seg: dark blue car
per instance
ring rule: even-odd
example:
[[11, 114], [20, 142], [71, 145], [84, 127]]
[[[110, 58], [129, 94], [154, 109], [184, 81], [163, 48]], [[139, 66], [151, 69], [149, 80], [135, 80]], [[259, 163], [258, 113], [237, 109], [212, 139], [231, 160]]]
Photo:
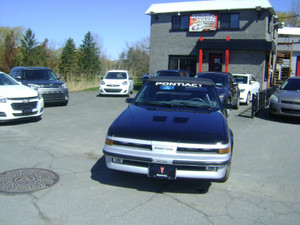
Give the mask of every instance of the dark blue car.
[[240, 105], [240, 91], [238, 85], [238, 84], [235, 80], [232, 74], [228, 73], [220, 72], [201, 72], [203, 73], [199, 73], [194, 77], [199, 78], [205, 78], [210, 79], [215, 82], [216, 86], [221, 102], [224, 102], [232, 104], [235, 109], [238, 109]]
[[158, 77], [148, 80], [138, 93], [134, 99], [130, 98], [126, 100], [129, 105], [116, 119], [108, 130], [103, 152], [105, 156], [107, 167], [111, 169], [142, 174], [155, 178], [168, 179], [185, 178], [206, 179], [222, 181], [226, 181], [229, 175], [233, 145], [233, 134], [228, 126], [225, 113], [227, 105], [220, 102], [214, 82], [207, 79], [203, 79], [172, 77]]
[[10, 75], [18, 81], [25, 85], [37, 90], [42, 94], [45, 104], [53, 103], [58, 104], [67, 105], [69, 100], [69, 93], [68, 89], [66, 85], [63, 81], [59, 81], [60, 77], [57, 77], [51, 69], [47, 67], [15, 67], [10, 71]]

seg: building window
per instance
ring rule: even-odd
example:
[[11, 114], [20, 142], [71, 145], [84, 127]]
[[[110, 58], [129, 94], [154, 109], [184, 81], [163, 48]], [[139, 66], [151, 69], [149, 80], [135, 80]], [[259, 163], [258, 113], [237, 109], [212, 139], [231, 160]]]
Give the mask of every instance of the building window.
[[169, 56], [169, 64], [168, 69], [173, 70], [186, 70], [192, 78], [196, 73], [196, 57], [194, 56]]
[[225, 13], [221, 15], [221, 24], [220, 24], [222, 29], [239, 29], [239, 14], [233, 14]]
[[172, 30], [188, 30], [189, 26], [189, 16], [185, 15], [183, 16], [173, 16], [172, 19]]

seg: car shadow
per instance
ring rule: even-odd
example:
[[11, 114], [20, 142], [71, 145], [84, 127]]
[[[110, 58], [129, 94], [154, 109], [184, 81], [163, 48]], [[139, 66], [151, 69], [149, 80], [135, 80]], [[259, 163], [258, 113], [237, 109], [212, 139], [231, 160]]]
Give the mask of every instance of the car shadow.
[[199, 194], [203, 194], [207, 193], [211, 185], [211, 181], [192, 179], [181, 179], [171, 180], [151, 179], [144, 175], [135, 174], [131, 173], [121, 172], [109, 169], [106, 167], [105, 158], [103, 155], [94, 165], [91, 170], [91, 179], [95, 180], [102, 184], [114, 186], [135, 189], [140, 191], [160, 193], [180, 193]]
[[42, 118], [40, 117], [36, 118], [26, 118], [13, 120], [9, 121], [6, 121], [0, 122], [0, 127], [3, 126], [14, 126], [19, 125], [32, 123], [36, 123], [42, 120]]
[[280, 123], [293, 124], [300, 124], [300, 118], [292, 117], [285, 116], [273, 115], [269, 113], [269, 109], [268, 108], [260, 112], [256, 115], [256, 117], [261, 119], [271, 121]]

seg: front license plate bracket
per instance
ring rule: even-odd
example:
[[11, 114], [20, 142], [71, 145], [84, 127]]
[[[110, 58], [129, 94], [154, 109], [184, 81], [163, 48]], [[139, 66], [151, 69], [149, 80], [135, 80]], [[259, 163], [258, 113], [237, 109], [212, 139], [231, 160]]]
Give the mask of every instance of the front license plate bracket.
[[176, 179], [176, 170], [175, 166], [171, 165], [154, 164], [150, 164], [149, 167], [148, 172], [149, 170], [148, 175], [150, 178], [154, 178], [165, 179], [172, 180]]

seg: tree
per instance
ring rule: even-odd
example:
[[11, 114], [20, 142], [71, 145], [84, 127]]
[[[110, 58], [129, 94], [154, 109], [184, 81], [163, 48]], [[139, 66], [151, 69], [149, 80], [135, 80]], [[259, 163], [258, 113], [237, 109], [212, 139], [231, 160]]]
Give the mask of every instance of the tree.
[[88, 32], [85, 36], [83, 42], [80, 46], [78, 53], [78, 65], [80, 74], [82, 74], [87, 79], [91, 78], [92, 76], [96, 76], [101, 70], [99, 58], [100, 56], [100, 51], [98, 47], [96, 47], [96, 44], [90, 32]]
[[11, 69], [12, 68], [13, 68], [15, 64], [15, 60], [17, 52], [17, 46], [16, 39], [14, 31], [11, 31], [10, 34], [7, 35], [5, 39], [2, 47], [1, 66], [3, 71], [7, 73], [9, 73]]
[[149, 38], [145, 38], [133, 44], [130, 44], [132, 45], [127, 44], [127, 49], [122, 52], [119, 58], [118, 65], [119, 67], [130, 71], [130, 73], [134, 76], [141, 76], [145, 74], [149, 71]]
[[30, 28], [25, 32], [25, 35], [23, 35], [23, 39], [20, 40], [21, 44], [20, 48], [21, 50], [22, 55], [22, 59], [21, 61], [23, 66], [35, 66], [38, 64], [38, 60], [37, 56], [38, 52], [38, 43], [35, 38], [35, 35]]
[[286, 27], [300, 27], [300, 18], [299, 20], [300, 14], [300, 1], [297, 1], [293, 0], [291, 6], [291, 11], [289, 12], [276, 12], [279, 18], [279, 21], [284, 22]]
[[67, 81], [71, 80], [70, 79], [73, 75], [76, 69], [76, 48], [74, 42], [72, 38], [69, 38], [66, 43], [62, 51], [60, 59], [59, 68], [59, 73], [64, 76], [65, 80]]

